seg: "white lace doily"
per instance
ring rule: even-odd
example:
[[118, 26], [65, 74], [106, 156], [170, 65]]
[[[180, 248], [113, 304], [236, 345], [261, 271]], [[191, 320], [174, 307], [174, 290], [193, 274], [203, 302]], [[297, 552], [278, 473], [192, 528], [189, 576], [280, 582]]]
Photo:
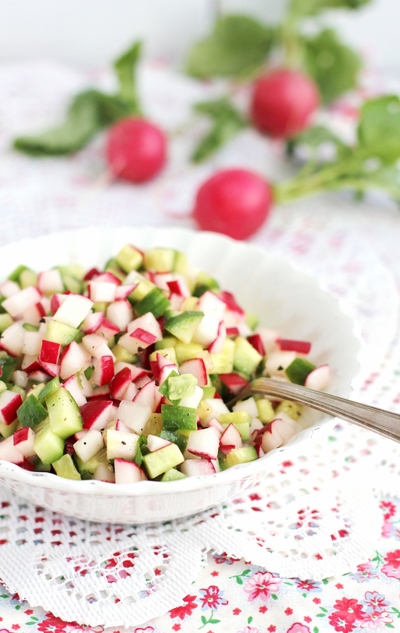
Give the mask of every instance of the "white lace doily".
[[[357, 428], [340, 425], [326, 438], [322, 432], [247, 495], [203, 514], [164, 525], [133, 527], [87, 523], [56, 515], [0, 492], [0, 577], [11, 592], [16, 592], [33, 606], [40, 605], [62, 619], [92, 626], [135, 626], [180, 605], [194, 579], [198, 577], [210, 551], [224, 553], [260, 565], [283, 576], [317, 580], [350, 571], [370, 555], [380, 534], [379, 495], [394, 495], [398, 489], [400, 450], [394, 443]], [[396, 411], [400, 404], [397, 368], [400, 346], [397, 342], [400, 279], [393, 276], [390, 265], [398, 256], [398, 232], [391, 209], [375, 210], [373, 203], [358, 206], [340, 196], [330, 196], [279, 208], [253, 241], [288, 257], [308, 271], [321, 277], [330, 290], [342, 299], [360, 327], [364, 341], [361, 376], [356, 381], [355, 398]], [[286, 169], [265, 142], [249, 131], [244, 133], [205, 167], [187, 170], [187, 158], [194, 138], [178, 136], [173, 143], [171, 165], [154, 189], [110, 184], [101, 179], [104, 167], [99, 141], [68, 161], [37, 161], [4, 152], [0, 206], [9, 210], [2, 224], [0, 243], [63, 229], [109, 223], [112, 216], [121, 224], [193, 226], [187, 213], [194, 188], [207, 172], [224, 165], [265, 166], [266, 174], [280, 176]], [[66, 97], [86, 84], [87, 78], [54, 65], [27, 66], [0, 70], [2, 88], [0, 145], [5, 151], [12, 137], [30, 128], [41, 127], [61, 113]], [[171, 130], [180, 126], [190, 114], [190, 102], [207, 97], [208, 89], [154, 67], [142, 78], [148, 112]], [[348, 449], [358, 445], [357, 462]], [[200, 131], [195, 125], [189, 136]]]

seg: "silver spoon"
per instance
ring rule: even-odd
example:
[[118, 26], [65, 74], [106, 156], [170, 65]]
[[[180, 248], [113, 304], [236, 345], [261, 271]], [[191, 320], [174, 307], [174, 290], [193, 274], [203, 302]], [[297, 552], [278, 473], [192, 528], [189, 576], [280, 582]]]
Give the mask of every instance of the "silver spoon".
[[351, 422], [394, 440], [400, 442], [400, 415], [368, 405], [356, 402], [334, 395], [299, 385], [269, 378], [258, 378], [253, 381], [228, 404], [232, 404], [239, 399], [257, 393], [269, 396], [277, 397], [303, 404], [327, 414]]

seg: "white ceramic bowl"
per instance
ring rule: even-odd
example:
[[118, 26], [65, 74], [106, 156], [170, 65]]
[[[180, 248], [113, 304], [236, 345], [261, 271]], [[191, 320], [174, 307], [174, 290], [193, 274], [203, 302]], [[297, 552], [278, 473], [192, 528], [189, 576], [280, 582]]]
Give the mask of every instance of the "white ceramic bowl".
[[[285, 260], [269, 254], [257, 246], [235, 241], [217, 234], [169, 228], [123, 228], [93, 228], [56, 234], [10, 244], [0, 249], [1, 275], [3, 279], [19, 264], [25, 264], [39, 271], [57, 264], [80, 263], [87, 267], [101, 266], [126, 243], [130, 242], [145, 249], [154, 246], [169, 246], [186, 252], [192, 265], [200, 267], [217, 278], [222, 287], [233, 292], [246, 309], [259, 315], [261, 324], [278, 330], [283, 336], [312, 341], [311, 360], [316, 364], [329, 363], [333, 371], [329, 392], [346, 397], [350, 395], [352, 382], [359, 370], [358, 360], [359, 342], [355, 335], [352, 321], [341, 309], [337, 299], [324, 290], [316, 279], [297, 270]], [[164, 521], [197, 513], [229, 499], [252, 486], [295, 450], [305, 450], [316, 430], [329, 422], [330, 417], [307, 409], [302, 417], [302, 430], [286, 445], [253, 462], [236, 466], [215, 475], [188, 478], [174, 482], [163, 483], [147, 481], [132, 485], [118, 485], [95, 481], [76, 481], [64, 479], [48, 473], [32, 473], [0, 460], [0, 483], [13, 493], [51, 510], [84, 519], [100, 522], [139, 524]]]

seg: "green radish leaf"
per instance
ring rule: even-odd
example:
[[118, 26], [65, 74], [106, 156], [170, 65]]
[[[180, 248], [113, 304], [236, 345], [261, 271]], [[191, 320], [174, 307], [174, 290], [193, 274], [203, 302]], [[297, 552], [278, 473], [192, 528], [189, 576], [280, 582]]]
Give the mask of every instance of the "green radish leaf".
[[357, 84], [359, 73], [362, 67], [362, 63], [358, 54], [341, 42], [337, 34], [332, 29], [326, 29], [311, 37], [302, 38], [304, 66], [306, 70], [318, 85], [323, 103], [330, 103], [346, 92], [354, 88]]
[[370, 100], [366, 102], [362, 105], [358, 129], [358, 135], [359, 145], [361, 149], [367, 152], [370, 156], [379, 158], [383, 162], [389, 164], [397, 161], [400, 157], [400, 98], [394, 95], [390, 95]]
[[59, 155], [71, 154], [79, 150], [87, 144], [100, 130], [130, 113], [131, 108], [118, 97], [102, 93], [94, 89], [90, 89], [79, 94], [73, 99], [68, 109], [65, 121], [59, 125], [36, 135], [19, 137], [14, 142], [14, 148], [20, 151], [34, 156]]
[[312, 155], [324, 145], [330, 144], [334, 146], [336, 151], [336, 157], [341, 158], [351, 154], [351, 149], [341, 138], [328, 128], [321, 125], [317, 125], [306, 130], [297, 136], [290, 140], [290, 151], [293, 152], [298, 147], [307, 147]]
[[137, 65], [140, 59], [142, 46], [141, 42], [136, 42], [114, 62], [114, 69], [118, 79], [120, 88], [119, 95], [123, 101], [131, 104], [132, 110], [131, 114], [140, 114], [141, 110], [139, 104], [136, 83], [136, 71]]
[[347, 9], [354, 10], [370, 2], [370, 0], [292, 0], [289, 6], [288, 12], [290, 17], [293, 19], [301, 19], [307, 17], [315, 16], [326, 10], [337, 9]]
[[227, 97], [207, 102], [202, 102], [195, 105], [195, 111], [200, 114], [210, 117], [212, 124], [211, 128], [204, 138], [200, 142], [195, 149], [191, 157], [193, 162], [198, 163], [208, 158], [223, 146], [227, 142], [248, 125], [247, 121], [231, 102]]
[[229, 15], [219, 19], [216, 23], [214, 30], [211, 35], [196, 43], [190, 51], [187, 63], [187, 70], [189, 74], [201, 78], [216, 76], [245, 76], [251, 74], [264, 64], [272, 47], [276, 31], [253, 18], [242, 15]]

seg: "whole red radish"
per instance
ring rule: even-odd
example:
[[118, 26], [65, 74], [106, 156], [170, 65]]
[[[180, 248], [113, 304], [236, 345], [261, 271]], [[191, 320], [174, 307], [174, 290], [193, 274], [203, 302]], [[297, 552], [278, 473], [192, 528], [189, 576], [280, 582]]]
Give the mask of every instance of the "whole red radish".
[[293, 137], [308, 127], [311, 121], [312, 116], [319, 104], [320, 99], [318, 89], [314, 81], [302, 72], [287, 69], [278, 69], [263, 76], [255, 82], [250, 107], [250, 117], [254, 126], [261, 132], [274, 138], [283, 139]]
[[167, 143], [165, 134], [158, 126], [142, 118], [136, 117], [123, 119], [111, 126], [108, 132], [106, 144], [106, 156], [112, 172], [116, 177], [136, 183], [143, 183], [152, 179], [161, 171], [166, 162], [166, 149]]
[[268, 182], [261, 176], [251, 171], [243, 169], [225, 169], [217, 172], [202, 184], [197, 193], [193, 214], [194, 218], [201, 229], [225, 234], [233, 238], [241, 240], [248, 238], [260, 228], [268, 216], [273, 200], [272, 189]]

